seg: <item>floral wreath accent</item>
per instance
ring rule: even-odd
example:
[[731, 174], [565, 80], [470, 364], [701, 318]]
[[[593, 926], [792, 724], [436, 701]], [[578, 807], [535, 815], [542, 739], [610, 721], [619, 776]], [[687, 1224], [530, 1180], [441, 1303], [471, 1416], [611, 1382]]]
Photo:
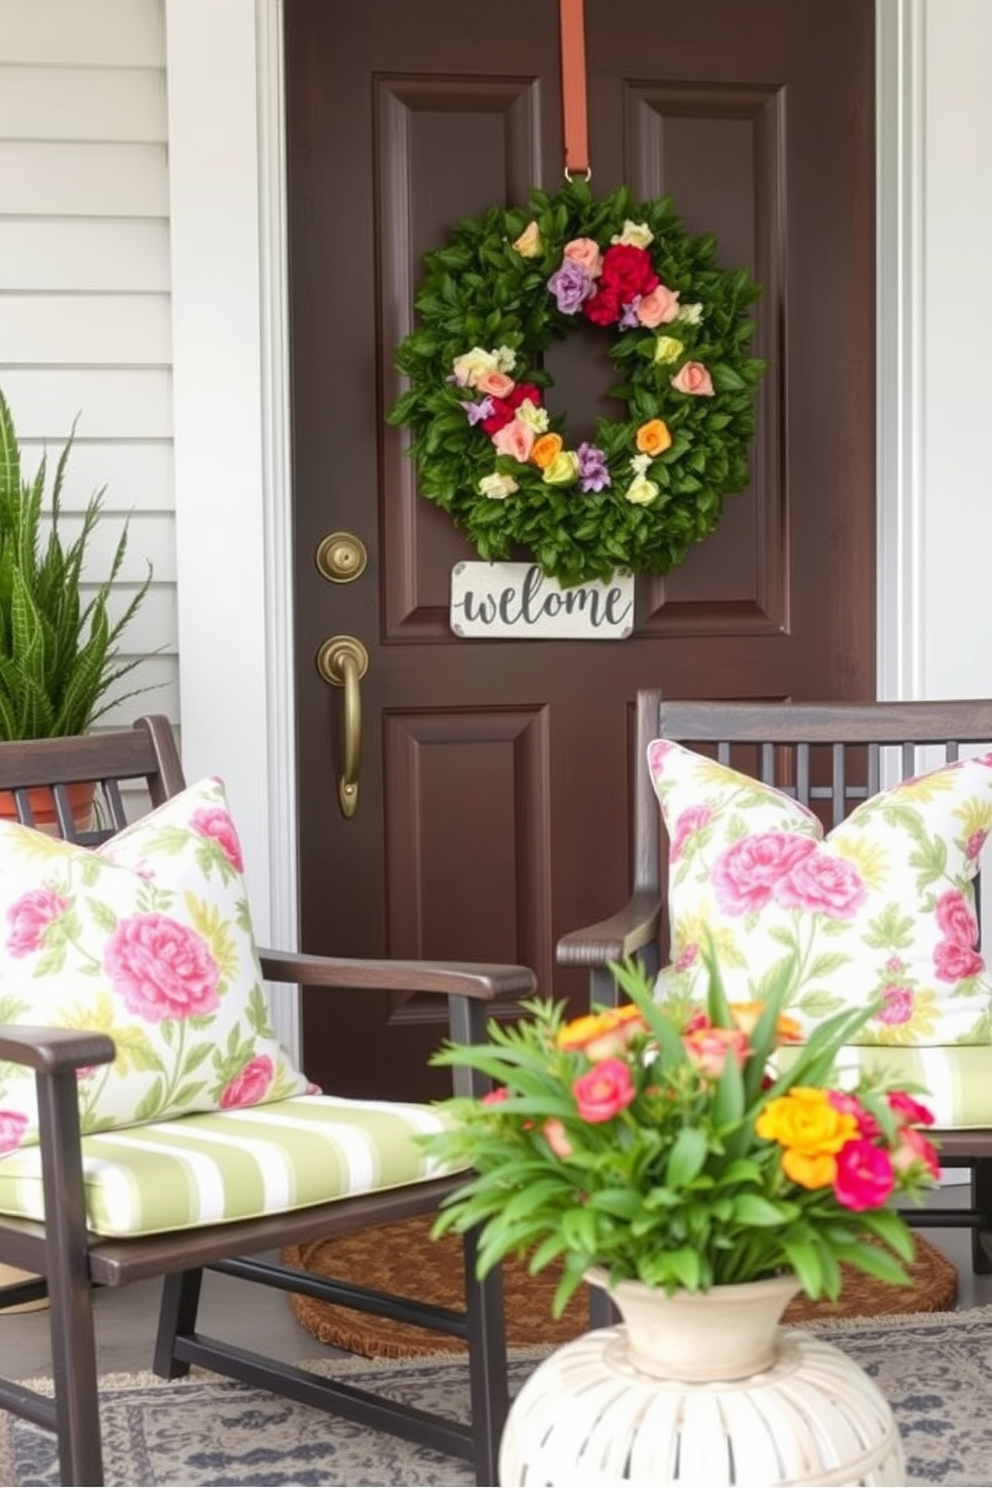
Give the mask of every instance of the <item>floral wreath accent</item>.
[[[390, 423], [409, 426], [423, 495], [449, 512], [483, 559], [496, 562], [523, 548], [563, 586], [610, 577], [617, 567], [663, 574], [680, 562], [690, 544], [708, 535], [720, 519], [723, 497], [746, 486], [755, 394], [764, 364], [746, 353], [753, 329], [747, 310], [759, 292], [746, 271], [727, 272], [716, 267], [713, 237], [688, 237], [668, 198], [635, 205], [625, 186], [596, 202], [584, 181], [571, 181], [554, 197], [535, 190], [527, 209], [492, 208], [483, 218], [462, 220], [446, 245], [425, 255], [426, 277], [415, 302], [421, 324], [398, 347], [397, 364], [411, 385], [389, 414]], [[573, 444], [564, 417], [545, 406], [552, 379], [540, 364], [543, 352], [585, 322], [616, 331], [610, 354], [622, 379], [609, 392], [625, 407], [620, 419], [599, 418], [593, 435]]]

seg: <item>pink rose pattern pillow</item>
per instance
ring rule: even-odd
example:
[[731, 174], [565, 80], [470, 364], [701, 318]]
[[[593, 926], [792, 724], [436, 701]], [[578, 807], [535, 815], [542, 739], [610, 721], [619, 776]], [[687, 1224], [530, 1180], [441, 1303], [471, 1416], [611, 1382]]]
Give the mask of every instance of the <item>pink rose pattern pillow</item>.
[[[313, 1089], [282, 1050], [271, 1029], [242, 874], [241, 849], [220, 779], [200, 781], [124, 830], [94, 852], [9, 822], [0, 822], [0, 1023], [82, 1028], [107, 1033], [118, 1047], [115, 1063], [79, 1072], [79, 1104], [84, 1132], [286, 1098]], [[0, 1154], [38, 1139], [34, 1075], [14, 1064], [0, 1062]]]
[[735, 1000], [759, 999], [786, 959], [793, 958], [797, 976], [789, 1008], [806, 1032], [831, 1012], [881, 999], [881, 1009], [860, 1035], [860, 1043], [918, 1045], [992, 1042], [992, 988], [979, 950], [973, 882], [992, 821], [992, 755], [948, 765], [887, 789], [858, 806], [846, 821], [825, 836], [815, 813], [778, 791], [668, 740], [653, 741], [647, 763], [670, 839], [669, 911], [672, 960], [659, 976], [659, 994], [698, 997], [705, 992], [699, 950], [707, 932], [718, 955], [728, 995]]

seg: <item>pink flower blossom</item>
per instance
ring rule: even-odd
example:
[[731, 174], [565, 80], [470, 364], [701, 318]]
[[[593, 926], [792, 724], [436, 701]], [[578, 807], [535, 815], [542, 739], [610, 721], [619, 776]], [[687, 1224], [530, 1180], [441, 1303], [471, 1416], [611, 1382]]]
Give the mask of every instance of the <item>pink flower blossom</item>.
[[20, 1146], [25, 1131], [29, 1123], [27, 1116], [18, 1111], [6, 1110], [0, 1110], [0, 1153], [8, 1153]]
[[874, 1141], [882, 1134], [877, 1121], [865, 1108], [857, 1098], [844, 1092], [834, 1090], [829, 1093], [829, 1104], [841, 1113], [853, 1116], [858, 1126], [859, 1136]]
[[890, 1110], [903, 1124], [930, 1126], [936, 1121], [933, 1113], [924, 1105], [907, 1092], [896, 1090], [888, 1093], [887, 1100]]
[[687, 970], [697, 961], [699, 953], [698, 943], [690, 942], [683, 948], [675, 962], [674, 967], [676, 971], [683, 972]]
[[867, 890], [859, 873], [851, 862], [816, 849], [796, 863], [787, 875], [774, 885], [774, 898], [783, 906], [824, 914], [836, 919], [850, 919], [867, 898]]
[[494, 1106], [500, 1104], [509, 1098], [509, 1090], [505, 1087], [498, 1087], [481, 1096], [481, 1104], [488, 1106]]
[[940, 980], [950, 983], [969, 977], [977, 976], [984, 969], [984, 960], [979, 954], [967, 946], [949, 940], [945, 940], [938, 943], [933, 952], [933, 958], [935, 973]]
[[267, 1056], [257, 1056], [245, 1064], [239, 1074], [226, 1085], [220, 1097], [220, 1105], [222, 1109], [256, 1104], [263, 1100], [272, 1083], [274, 1072], [272, 1060]]
[[116, 991], [122, 995], [129, 1011], [151, 1022], [200, 1016], [212, 1012], [219, 1006], [217, 965], [204, 940], [193, 931], [170, 917], [155, 912], [122, 919], [105, 946], [104, 967]]
[[977, 860], [980, 856], [982, 850], [987, 839], [988, 833], [983, 830], [977, 830], [969, 836], [966, 845], [966, 857], [970, 860]]
[[933, 1178], [939, 1177], [940, 1163], [938, 1155], [932, 1144], [913, 1125], [901, 1128], [899, 1135], [899, 1143], [892, 1154], [891, 1161], [896, 1172], [903, 1173], [920, 1163]]
[[856, 1212], [879, 1208], [885, 1203], [895, 1186], [895, 1176], [891, 1159], [887, 1153], [862, 1137], [845, 1144], [836, 1156], [836, 1173], [833, 1186], [835, 1197], [842, 1206]]
[[978, 930], [977, 920], [966, 898], [960, 891], [952, 889], [946, 891], [939, 896], [936, 906], [936, 920], [943, 937], [961, 946], [973, 948], [977, 940]]
[[28, 891], [8, 908], [7, 917], [11, 929], [6, 942], [7, 948], [14, 957], [24, 957], [37, 951], [43, 943], [48, 926], [67, 910], [68, 905], [66, 900], [51, 890], [41, 888]]
[[710, 374], [703, 364], [695, 361], [690, 361], [685, 363], [676, 375], [671, 378], [671, 384], [677, 390], [688, 394], [710, 396], [714, 395], [714, 388]]
[[779, 831], [770, 831], [738, 839], [718, 857], [713, 867], [712, 882], [718, 901], [723, 909], [732, 914], [743, 914], [760, 909], [770, 902], [777, 884], [789, 874], [797, 863], [815, 851], [816, 843], [810, 839]]
[[670, 323], [676, 319], [679, 311], [679, 292], [670, 290], [667, 286], [659, 283], [654, 289], [640, 298], [636, 310], [636, 320], [648, 328], [653, 328], [663, 323]]
[[193, 813], [190, 819], [190, 824], [200, 835], [214, 839], [237, 871], [243, 871], [243, 858], [237, 833], [229, 813], [220, 807], [202, 807]]
[[497, 453], [509, 456], [524, 464], [528, 460], [536, 438], [535, 431], [521, 419], [515, 418], [491, 435], [492, 443]]
[[689, 807], [679, 815], [670, 841], [669, 860], [672, 864], [677, 861], [688, 839], [708, 825], [712, 817], [712, 809], [705, 805], [696, 805]]
[[636, 1093], [630, 1070], [621, 1059], [613, 1058], [601, 1061], [585, 1074], [575, 1079], [572, 1089], [580, 1118], [591, 1123], [601, 1123], [609, 1120], [633, 1101]]
[[683, 1043], [689, 1056], [704, 1076], [711, 1079], [720, 1079], [728, 1058], [734, 1059], [738, 1066], [742, 1066], [748, 1052], [747, 1034], [742, 1030], [717, 1027], [701, 1027], [690, 1030], [683, 1038]]
[[563, 1122], [559, 1118], [551, 1117], [546, 1120], [541, 1129], [543, 1136], [554, 1154], [563, 1159], [569, 1158], [573, 1153], [574, 1149], [568, 1138]]
[[896, 1026], [910, 1022], [914, 1012], [915, 997], [912, 990], [904, 986], [892, 984], [885, 987], [882, 992], [884, 1003], [877, 1016], [879, 1021], [888, 1026]]

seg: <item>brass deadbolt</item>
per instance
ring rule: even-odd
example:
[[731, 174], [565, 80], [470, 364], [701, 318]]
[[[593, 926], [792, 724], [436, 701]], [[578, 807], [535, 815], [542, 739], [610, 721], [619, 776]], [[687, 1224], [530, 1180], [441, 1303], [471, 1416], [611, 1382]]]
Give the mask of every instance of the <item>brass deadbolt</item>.
[[316, 551], [315, 562], [318, 570], [324, 578], [333, 583], [346, 583], [354, 581], [365, 571], [368, 559], [367, 551], [362, 541], [356, 535], [345, 532], [335, 532], [323, 537]]

